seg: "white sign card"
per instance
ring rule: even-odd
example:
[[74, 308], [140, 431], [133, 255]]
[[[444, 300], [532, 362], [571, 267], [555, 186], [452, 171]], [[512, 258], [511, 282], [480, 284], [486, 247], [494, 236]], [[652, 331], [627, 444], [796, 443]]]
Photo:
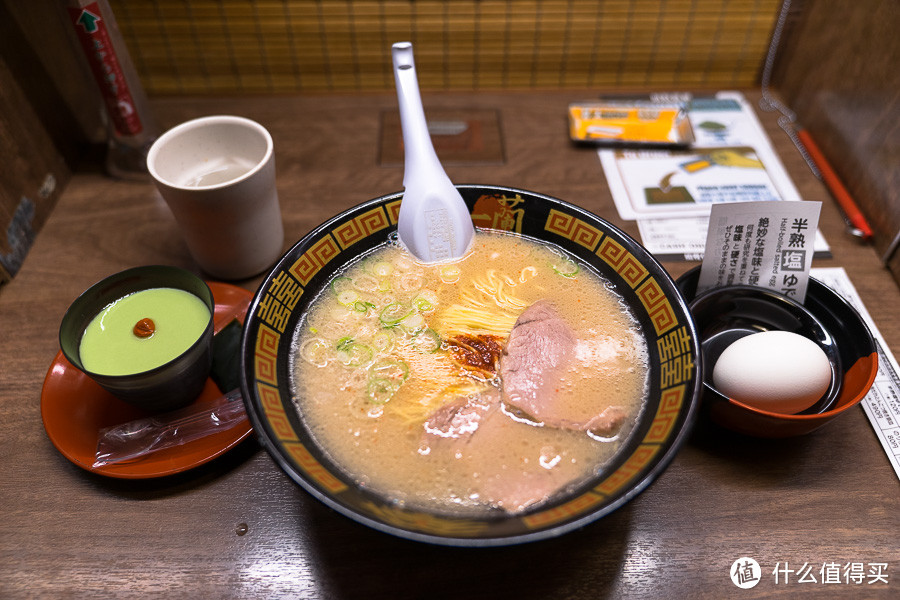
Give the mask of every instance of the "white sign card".
[[[705, 217], [688, 217], [657, 219], [640, 219], [636, 221], [640, 234], [642, 243], [646, 249], [658, 258], [676, 260], [701, 261], [704, 254], [709, 218]], [[823, 235], [816, 231], [814, 248], [816, 257], [831, 257], [831, 250]]]
[[820, 202], [764, 202], [715, 204], [711, 210], [706, 245], [698, 283], [698, 293], [712, 288], [738, 284], [753, 285], [773, 289], [802, 303], [805, 297], [814, 249], [814, 242], [821, 206]]

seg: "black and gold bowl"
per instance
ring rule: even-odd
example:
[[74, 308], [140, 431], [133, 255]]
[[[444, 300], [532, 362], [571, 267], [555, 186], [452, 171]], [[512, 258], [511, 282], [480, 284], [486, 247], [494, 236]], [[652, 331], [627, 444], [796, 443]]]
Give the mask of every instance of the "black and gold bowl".
[[377, 198], [338, 215], [306, 235], [284, 255], [262, 283], [249, 309], [242, 340], [242, 386], [247, 410], [260, 441], [281, 468], [306, 491], [336, 511], [370, 527], [405, 538], [444, 545], [467, 546], [499, 546], [544, 539], [577, 529], [614, 511], [642, 492], [667, 467], [686, 437], [695, 415], [701, 383], [699, 342], [688, 307], [668, 274], [642, 246], [603, 219], [561, 200], [522, 190], [492, 186], [458, 185], [476, 227], [505, 230], [554, 244], [577, 257], [609, 281], [632, 309], [641, 326], [650, 353], [649, 391], [645, 406], [630, 434], [604, 469], [578, 488], [513, 516], [499, 510], [482, 518], [451, 516], [408, 508], [359, 485], [317, 445], [292, 400], [305, 392], [293, 386], [290, 371], [293, 336], [303, 315], [322, 287], [346, 264], [385, 242], [395, 230], [402, 193]]

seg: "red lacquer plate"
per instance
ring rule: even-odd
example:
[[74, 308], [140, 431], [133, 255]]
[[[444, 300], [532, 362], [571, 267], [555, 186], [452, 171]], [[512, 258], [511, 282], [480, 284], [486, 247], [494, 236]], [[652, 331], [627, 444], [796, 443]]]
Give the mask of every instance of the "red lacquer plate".
[[[109, 477], [132, 479], [156, 478], [183, 472], [201, 465], [227, 452], [253, 432], [249, 419], [227, 430], [173, 448], [163, 449], [136, 461], [94, 467], [97, 442], [102, 429], [146, 416], [147, 413], [118, 399], [104, 390], [86, 375], [69, 363], [62, 353], [58, 352], [44, 380], [41, 397], [41, 413], [47, 435], [60, 453], [76, 465], [88, 471]], [[215, 299], [214, 328], [217, 333], [236, 317], [242, 324], [253, 294], [245, 289], [219, 282], [207, 282]], [[214, 403], [222, 393], [210, 378], [194, 406]]]

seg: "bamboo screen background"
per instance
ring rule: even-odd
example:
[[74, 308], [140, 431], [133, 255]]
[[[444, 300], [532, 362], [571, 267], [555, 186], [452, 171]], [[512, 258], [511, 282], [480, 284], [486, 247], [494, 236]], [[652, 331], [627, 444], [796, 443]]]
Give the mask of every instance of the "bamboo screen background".
[[757, 84], [780, 5], [779, 0], [656, 0], [613, 1], [595, 0], [209, 0], [109, 0], [146, 89], [150, 94], [199, 94], [393, 90], [390, 45], [397, 41], [413, 41], [420, 84], [423, 89], [633, 88], [650, 87], [657, 89], [751, 87]]

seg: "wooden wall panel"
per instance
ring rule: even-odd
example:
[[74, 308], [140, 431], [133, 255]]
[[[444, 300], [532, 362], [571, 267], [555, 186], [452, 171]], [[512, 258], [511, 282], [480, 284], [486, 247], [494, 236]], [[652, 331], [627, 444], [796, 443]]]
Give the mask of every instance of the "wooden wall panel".
[[876, 248], [900, 280], [900, 261], [896, 255], [900, 236], [900, 68], [900, 4], [894, 0], [870, 0], [866, 2], [838, 2], [822, 0], [807, 0], [795, 7], [775, 71], [774, 86], [789, 107], [797, 113], [800, 123], [808, 130], [874, 227]]
[[98, 141], [103, 134], [100, 97], [95, 89], [85, 85], [89, 77], [86, 65], [79, 62], [63, 22], [61, 4], [44, 2], [28, 3], [0, 0], [0, 164], [4, 165], [0, 171], [0, 284], [14, 276], [25, 259], [35, 237], [54, 206], [70, 177], [72, 168], [80, 162], [89, 142]]
[[14, 276], [21, 266], [37, 234], [51, 211], [70, 176], [71, 171], [13, 76], [4, 59], [0, 56], [0, 164], [4, 165], [0, 173], [0, 285]]

